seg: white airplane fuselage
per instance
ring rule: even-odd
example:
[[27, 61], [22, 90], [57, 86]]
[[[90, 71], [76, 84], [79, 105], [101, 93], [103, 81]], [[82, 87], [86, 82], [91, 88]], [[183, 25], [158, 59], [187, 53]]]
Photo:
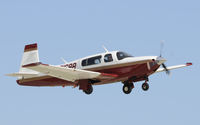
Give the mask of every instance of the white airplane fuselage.
[[[135, 82], [144, 80], [150, 75], [154, 73], [160, 66], [160, 65], [166, 61], [164, 58], [156, 56], [151, 56], [131, 57], [126, 57], [120, 60], [117, 57], [117, 53], [122, 51], [114, 51], [110, 52], [102, 53], [86, 57], [67, 63], [68, 64], [57, 65], [57, 67], [62, 67], [85, 70], [111, 74], [117, 75], [117, 77], [113, 79], [99, 81], [99, 82], [94, 83], [94, 85], [98, 85], [103, 84], [118, 82], [123, 82], [131, 78], [131, 77], [135, 77], [133, 81]], [[73, 83], [69, 81], [64, 81], [60, 79], [50, 77], [46, 75], [41, 74], [41, 76], [34, 78], [26, 78], [28, 79], [17, 80], [17, 81], [20, 85], [35, 86], [70, 86], [75, 84], [79, 82], [77, 81]], [[99, 57], [97, 56], [101, 56], [100, 60], [97, 64], [93, 64], [84, 66], [82, 65], [82, 61], [86, 59], [89, 59], [95, 57]], [[105, 62], [104, 57], [109, 54], [111, 54], [113, 60], [109, 62]], [[146, 61], [148, 60], [149, 62]]]

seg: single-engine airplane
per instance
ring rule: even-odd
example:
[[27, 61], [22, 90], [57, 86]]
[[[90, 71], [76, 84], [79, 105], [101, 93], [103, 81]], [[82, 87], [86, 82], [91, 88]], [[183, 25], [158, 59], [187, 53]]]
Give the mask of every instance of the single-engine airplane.
[[[192, 65], [192, 63], [188, 63], [174, 66], [166, 67], [164, 63], [167, 60], [160, 56], [150, 56], [134, 57], [124, 52], [120, 51], [114, 51], [110, 52], [104, 47], [106, 52], [86, 57], [68, 63], [63, 59], [66, 64], [60, 65], [54, 65], [44, 64], [39, 61], [39, 57], [37, 43], [34, 44], [26, 45], [24, 49], [24, 52], [19, 72], [10, 74], [6, 74], [9, 76], [18, 77], [17, 82], [19, 85], [28, 86], [70, 86], [77, 87], [81, 90], [87, 94], [91, 94], [93, 91], [93, 85], [100, 85], [118, 82], [123, 82], [123, 89], [122, 89], [125, 94], [130, 94], [134, 86], [134, 82], [145, 81], [142, 85], [142, 89], [145, 91], [149, 90], [148, 77], [152, 74], [165, 71], [168, 75], [170, 70], [184, 67]], [[159, 68], [161, 66], [164, 68]]]

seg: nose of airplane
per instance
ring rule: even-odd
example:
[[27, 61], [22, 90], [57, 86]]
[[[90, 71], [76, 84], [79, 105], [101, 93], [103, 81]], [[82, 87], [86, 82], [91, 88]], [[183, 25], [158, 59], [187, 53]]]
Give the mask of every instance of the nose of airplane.
[[162, 64], [167, 61], [165, 58], [161, 57], [157, 57], [156, 60], [157, 64], [161, 65]]

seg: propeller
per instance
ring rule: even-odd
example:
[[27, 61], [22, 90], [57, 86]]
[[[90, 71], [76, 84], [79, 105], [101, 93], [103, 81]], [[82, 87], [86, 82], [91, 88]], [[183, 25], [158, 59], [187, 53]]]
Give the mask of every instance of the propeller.
[[160, 57], [162, 57], [162, 53], [164, 48], [164, 40], [161, 40], [160, 47]]
[[169, 71], [164, 63], [163, 62], [162, 66], [165, 70], [167, 75], [170, 75], [170, 71]]
[[[161, 40], [160, 47], [160, 57], [162, 57], [162, 53], [164, 48], [164, 40]], [[162, 66], [165, 70], [167, 75], [170, 75], [170, 71], [168, 70], [166, 65], [163, 63], [161, 64]]]

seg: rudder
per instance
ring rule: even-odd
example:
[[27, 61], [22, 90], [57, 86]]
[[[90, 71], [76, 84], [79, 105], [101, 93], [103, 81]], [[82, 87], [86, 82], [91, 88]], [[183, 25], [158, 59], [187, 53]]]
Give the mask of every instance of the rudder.
[[22, 73], [38, 73], [38, 72], [25, 68], [21, 67], [24, 65], [31, 64], [31, 63], [35, 63], [39, 62], [39, 57], [37, 43], [33, 43], [35, 44], [30, 44], [25, 46], [23, 55], [21, 63], [19, 72]]

